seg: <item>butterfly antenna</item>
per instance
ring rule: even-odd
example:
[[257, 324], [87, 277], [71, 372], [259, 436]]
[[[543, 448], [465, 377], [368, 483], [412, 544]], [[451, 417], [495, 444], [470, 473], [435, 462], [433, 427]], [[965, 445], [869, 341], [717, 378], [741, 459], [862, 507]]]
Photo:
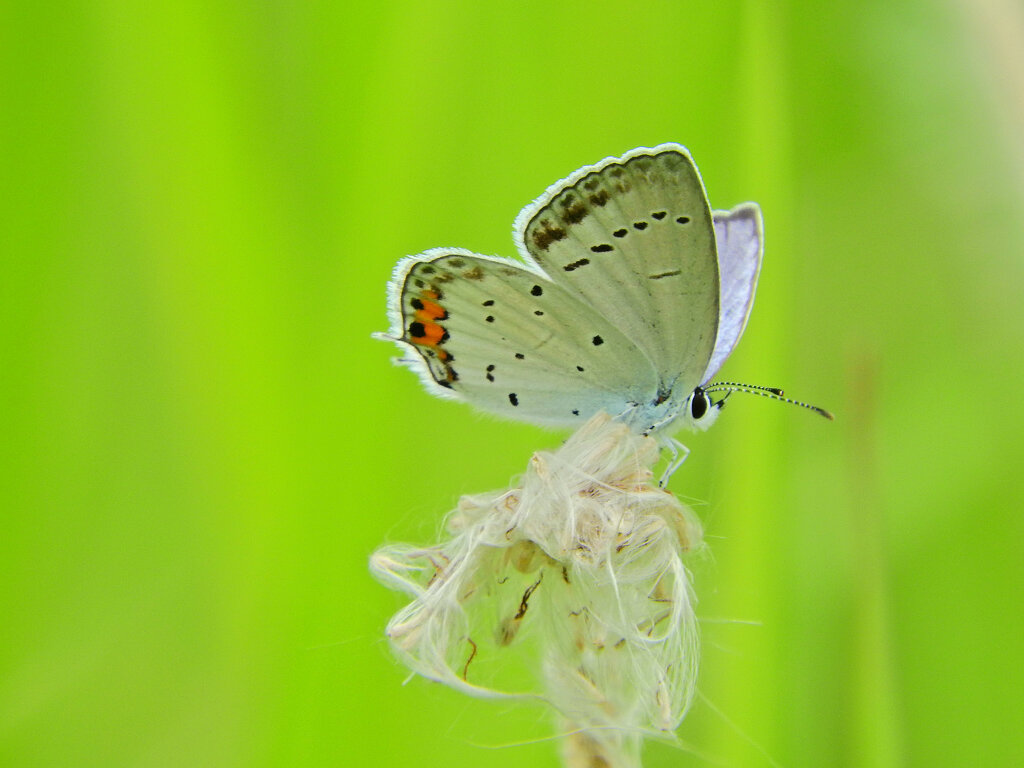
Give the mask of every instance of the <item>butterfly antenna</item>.
[[817, 413], [831, 421], [835, 419], [833, 414], [822, 408], [800, 401], [785, 397], [782, 389], [777, 388], [743, 384], [732, 382], [717, 382], [704, 389], [705, 393], [712, 393], [718, 391], [725, 391], [727, 396], [733, 392], [740, 392], [752, 394], [783, 402], [807, 409]]
[[737, 391], [741, 391], [757, 390], [771, 393], [780, 397], [784, 397], [784, 390], [780, 388], [752, 385], [736, 382], [716, 382], [711, 385], [712, 389], [717, 389], [725, 387], [734, 387]]

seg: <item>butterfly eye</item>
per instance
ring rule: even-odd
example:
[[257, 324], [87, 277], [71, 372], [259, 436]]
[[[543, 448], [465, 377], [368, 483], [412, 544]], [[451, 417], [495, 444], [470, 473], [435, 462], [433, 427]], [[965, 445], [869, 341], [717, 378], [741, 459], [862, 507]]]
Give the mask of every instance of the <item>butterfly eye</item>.
[[694, 420], [698, 420], [704, 416], [707, 412], [710, 404], [708, 397], [702, 388], [697, 387], [692, 394], [690, 404], [691, 415]]

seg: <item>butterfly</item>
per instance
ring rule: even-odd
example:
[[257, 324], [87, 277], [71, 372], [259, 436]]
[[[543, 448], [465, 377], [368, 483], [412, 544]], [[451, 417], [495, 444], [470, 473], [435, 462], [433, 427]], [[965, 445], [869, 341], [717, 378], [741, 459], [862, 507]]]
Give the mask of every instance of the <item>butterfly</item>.
[[[758, 205], [747, 202], [728, 211], [712, 211], [697, 167], [684, 146], [672, 143], [633, 150], [582, 168], [552, 186], [518, 215], [513, 229], [520, 260], [480, 255], [460, 248], [436, 248], [399, 261], [388, 289], [390, 332], [374, 336], [398, 343], [407, 354], [395, 362], [412, 367], [433, 394], [464, 401], [497, 415], [550, 426], [580, 425], [600, 410], [617, 417], [641, 433], [668, 433], [681, 427], [707, 428], [726, 400], [713, 401], [707, 386], [735, 347], [748, 321], [762, 260], [762, 218]], [[751, 391], [781, 398], [781, 389], [750, 387]]]

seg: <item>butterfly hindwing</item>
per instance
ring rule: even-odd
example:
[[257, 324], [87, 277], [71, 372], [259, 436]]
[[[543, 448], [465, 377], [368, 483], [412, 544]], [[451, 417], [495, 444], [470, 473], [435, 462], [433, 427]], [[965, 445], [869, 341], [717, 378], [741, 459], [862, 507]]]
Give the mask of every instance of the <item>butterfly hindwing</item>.
[[600, 409], [616, 414], [635, 403], [651, 400], [657, 389], [655, 372], [641, 351], [607, 319], [539, 272], [512, 260], [481, 256], [457, 249], [436, 249], [399, 263], [391, 291], [392, 339], [403, 343], [411, 351], [404, 361], [417, 369], [435, 393], [462, 399], [493, 413], [538, 423], [578, 424]]
[[515, 227], [521, 250], [556, 283], [609, 320], [640, 348], [657, 371], [659, 392], [688, 393], [699, 384], [714, 350], [719, 312], [719, 275], [711, 213], [699, 174], [686, 149], [669, 143], [652, 149], [639, 149], [582, 169], [555, 186], [520, 214]]
[[761, 265], [763, 249], [763, 227], [760, 209], [755, 203], [746, 203], [728, 211], [715, 211], [713, 215], [721, 282], [720, 320], [714, 351], [701, 383], [705, 383], [716, 374], [735, 347], [746, 326], [753, 301]]

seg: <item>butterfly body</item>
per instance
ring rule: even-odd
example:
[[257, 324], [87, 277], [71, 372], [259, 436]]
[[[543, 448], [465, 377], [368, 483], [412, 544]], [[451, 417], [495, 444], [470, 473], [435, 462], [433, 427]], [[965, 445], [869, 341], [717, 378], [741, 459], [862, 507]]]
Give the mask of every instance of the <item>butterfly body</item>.
[[389, 288], [390, 333], [379, 336], [399, 343], [409, 354], [398, 361], [416, 370], [429, 390], [440, 396], [464, 400], [499, 415], [552, 426], [577, 426], [602, 409], [642, 432], [661, 432], [681, 426], [705, 427], [717, 412], [700, 388], [717, 371], [743, 331], [753, 298], [761, 259], [761, 221], [758, 206], [749, 203], [727, 212], [711, 212], [697, 168], [681, 145], [665, 144], [651, 149], [641, 148], [581, 169], [553, 186], [520, 213], [515, 225], [515, 239], [522, 261], [476, 254], [459, 248], [437, 248], [399, 262]]

